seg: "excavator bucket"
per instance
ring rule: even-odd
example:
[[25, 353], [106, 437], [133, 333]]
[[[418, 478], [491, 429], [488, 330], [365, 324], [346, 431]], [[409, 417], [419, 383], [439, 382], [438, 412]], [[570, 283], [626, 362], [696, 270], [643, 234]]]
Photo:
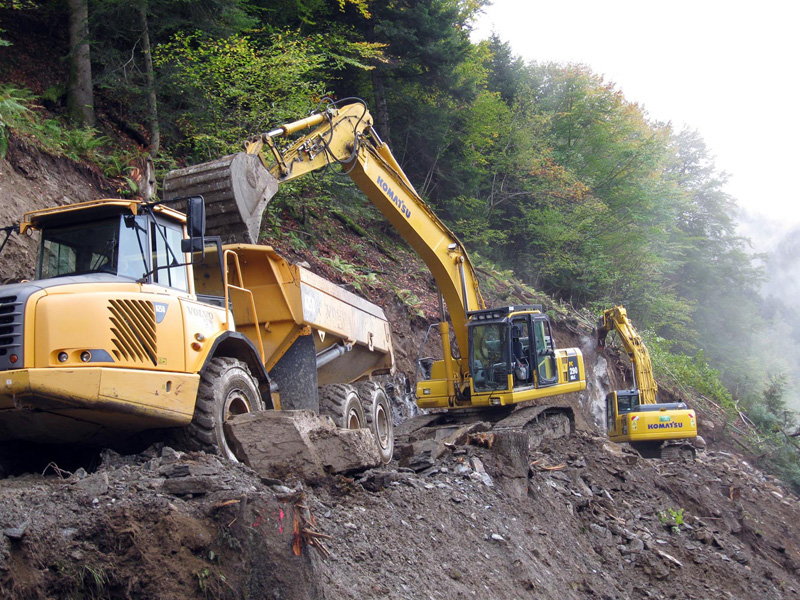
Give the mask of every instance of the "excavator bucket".
[[263, 165], [257, 156], [241, 152], [216, 160], [169, 172], [164, 179], [164, 200], [170, 200], [202, 194], [206, 203], [206, 233], [212, 236], [219, 235], [224, 243], [247, 243], [254, 244], [258, 242], [263, 212], [278, 189], [278, 182]]

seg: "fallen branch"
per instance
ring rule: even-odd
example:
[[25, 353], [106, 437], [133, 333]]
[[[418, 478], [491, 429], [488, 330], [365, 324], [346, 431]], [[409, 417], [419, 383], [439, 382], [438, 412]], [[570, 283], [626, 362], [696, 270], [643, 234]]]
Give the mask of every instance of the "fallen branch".
[[332, 536], [324, 534], [315, 530], [314, 527], [316, 521], [309, 507], [303, 504], [305, 497], [304, 493], [294, 494], [292, 506], [293, 508], [293, 530], [292, 551], [295, 556], [300, 556], [304, 546], [309, 546], [313, 548], [324, 558], [328, 558], [330, 553], [321, 540], [334, 540]]
[[566, 464], [562, 463], [558, 465], [553, 466], [541, 465], [538, 464], [539, 461], [535, 461], [529, 464], [532, 469], [535, 465], [539, 470], [554, 471], [563, 470], [566, 466]]

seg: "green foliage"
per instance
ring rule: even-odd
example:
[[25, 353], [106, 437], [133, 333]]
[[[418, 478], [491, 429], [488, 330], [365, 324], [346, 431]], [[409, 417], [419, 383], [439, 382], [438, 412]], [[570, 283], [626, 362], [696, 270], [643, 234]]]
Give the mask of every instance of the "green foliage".
[[103, 598], [107, 596], [107, 587], [109, 583], [109, 578], [105, 571], [102, 567], [84, 564], [79, 572], [81, 589], [86, 594], [85, 598]]
[[724, 408], [730, 409], [734, 407], [733, 397], [720, 380], [720, 373], [708, 365], [703, 352], [699, 351], [692, 357], [671, 351], [672, 343], [646, 330], [639, 330], [642, 337], [649, 351], [656, 379], [672, 382], [686, 392], [693, 390], [700, 394], [709, 398]]
[[666, 511], [660, 511], [657, 516], [661, 524], [665, 527], [669, 529], [674, 533], [679, 534], [682, 526], [684, 523], [684, 508], [673, 509], [668, 507]]
[[103, 155], [99, 149], [110, 143], [110, 139], [92, 128], [76, 128], [66, 125], [55, 119], [41, 119], [38, 114], [32, 110], [35, 97], [30, 91], [6, 85], [0, 87], [0, 157], [4, 156], [7, 150], [9, 129], [13, 129], [20, 134], [32, 137], [44, 148], [55, 154], [79, 161], [99, 162]]
[[378, 282], [377, 278], [374, 273], [352, 264], [342, 259], [337, 254], [330, 258], [326, 257], [319, 257], [322, 262], [329, 265], [341, 274], [354, 288], [360, 292], [364, 292], [364, 287], [374, 287]]
[[30, 91], [9, 85], [2, 85], [0, 88], [0, 158], [4, 157], [8, 148], [8, 137], [10, 128], [22, 128], [28, 125], [31, 119], [31, 112], [29, 107], [34, 97]]
[[336, 38], [335, 51], [331, 50], [332, 40], [321, 35], [300, 37], [289, 30], [274, 34], [264, 41], [257, 41], [245, 35], [234, 35], [219, 39], [210, 38], [201, 32], [176, 36], [168, 43], [160, 45], [155, 55], [155, 62], [166, 80], [163, 90], [169, 104], [182, 104], [177, 118], [182, 138], [180, 146], [196, 160], [208, 159], [234, 151], [243, 140], [280, 122], [291, 120], [307, 113], [327, 91], [320, 77], [326, 69], [335, 70], [347, 65], [369, 68], [362, 62], [379, 54], [379, 47], [365, 42], [348, 42], [342, 37]]
[[408, 311], [410, 316], [424, 319], [425, 317], [422, 307], [422, 302], [416, 294], [409, 290], [401, 288], [396, 288], [395, 292], [399, 300], [401, 301]]

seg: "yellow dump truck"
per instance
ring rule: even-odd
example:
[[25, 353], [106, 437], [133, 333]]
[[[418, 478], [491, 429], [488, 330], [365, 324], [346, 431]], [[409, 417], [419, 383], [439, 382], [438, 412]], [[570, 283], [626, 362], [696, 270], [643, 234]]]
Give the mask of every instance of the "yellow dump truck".
[[165, 428], [188, 448], [202, 449], [235, 458], [226, 439], [224, 421], [232, 415], [263, 409], [311, 409], [328, 415], [341, 427], [371, 427], [384, 460], [390, 460], [393, 446], [391, 408], [384, 390], [370, 379], [393, 370], [392, 343], [387, 319], [379, 307], [286, 260], [269, 246], [222, 244], [219, 238], [205, 236], [205, 204], [200, 196], [183, 200], [184, 213], [163, 203], [113, 199], [93, 201], [27, 213], [17, 227], [21, 235], [38, 231], [42, 240], [35, 279], [0, 287], [0, 441], [22, 440], [43, 443], [117, 444], [136, 439], [139, 434]]

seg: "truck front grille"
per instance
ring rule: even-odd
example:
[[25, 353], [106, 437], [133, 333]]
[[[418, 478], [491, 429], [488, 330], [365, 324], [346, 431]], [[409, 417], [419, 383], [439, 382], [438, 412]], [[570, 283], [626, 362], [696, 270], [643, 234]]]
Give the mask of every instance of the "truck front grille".
[[[0, 370], [5, 370], [22, 367], [22, 334], [23, 318], [22, 301], [15, 295], [0, 297]], [[11, 355], [16, 355], [19, 362], [11, 363]]]
[[154, 304], [150, 301], [136, 300], [110, 300], [108, 308], [110, 314], [109, 319], [111, 324], [112, 342], [115, 348], [113, 351], [118, 361], [122, 359], [135, 362], [149, 362], [157, 366], [157, 352], [156, 321]]

